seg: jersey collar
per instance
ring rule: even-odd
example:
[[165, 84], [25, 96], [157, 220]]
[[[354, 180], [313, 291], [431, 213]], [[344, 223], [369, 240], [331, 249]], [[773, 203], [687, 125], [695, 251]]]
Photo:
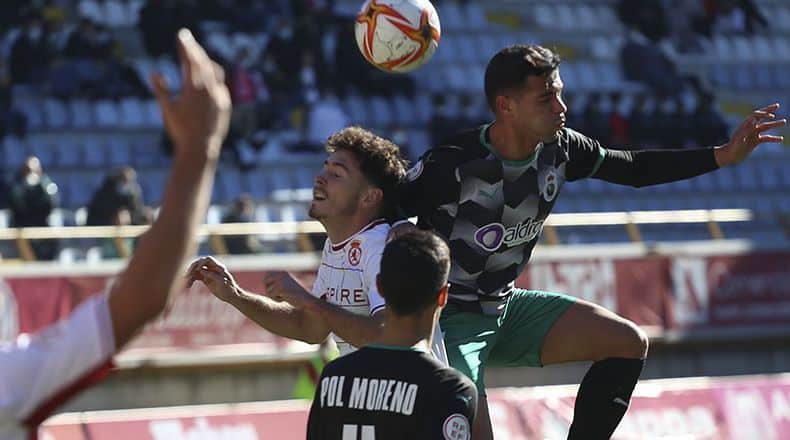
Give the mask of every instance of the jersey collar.
[[353, 239], [359, 235], [378, 226], [382, 224], [387, 223], [387, 220], [383, 218], [380, 218], [373, 221], [351, 236], [342, 242], [338, 244], [333, 244], [329, 241], [332, 251], [336, 252], [342, 249]]
[[543, 142], [540, 142], [534, 152], [527, 158], [523, 160], [518, 161], [503, 159], [491, 144], [489, 132], [490, 128], [493, 123], [488, 123], [481, 127], [479, 135], [480, 143], [486, 147], [495, 157], [506, 165], [515, 166], [527, 166], [534, 162], [543, 147]]

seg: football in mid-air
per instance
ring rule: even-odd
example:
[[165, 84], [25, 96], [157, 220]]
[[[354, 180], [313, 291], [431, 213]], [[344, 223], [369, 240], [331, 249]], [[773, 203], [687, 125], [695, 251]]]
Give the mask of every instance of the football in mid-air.
[[439, 17], [434, 7], [429, 0], [366, 0], [356, 18], [355, 31], [357, 44], [365, 59], [378, 68], [388, 72], [402, 73], [411, 71], [419, 67], [429, 60], [437, 49], [441, 33]]

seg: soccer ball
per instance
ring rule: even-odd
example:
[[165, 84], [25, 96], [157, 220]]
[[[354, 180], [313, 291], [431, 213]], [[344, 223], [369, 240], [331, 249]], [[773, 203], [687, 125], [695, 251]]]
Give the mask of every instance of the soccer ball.
[[364, 58], [374, 66], [384, 71], [400, 73], [412, 71], [419, 67], [429, 60], [437, 49], [440, 38], [440, 22], [437, 12], [429, 0], [366, 0], [357, 16], [355, 24], [355, 32], [357, 44]]

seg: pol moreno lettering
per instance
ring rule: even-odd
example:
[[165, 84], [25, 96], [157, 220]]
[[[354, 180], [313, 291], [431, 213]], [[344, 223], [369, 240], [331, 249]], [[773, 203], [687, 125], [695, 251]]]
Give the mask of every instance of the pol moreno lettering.
[[350, 390], [345, 387], [346, 381], [346, 376], [329, 376], [322, 379], [320, 385], [320, 398], [319, 402], [322, 408], [329, 407], [341, 407], [370, 411], [383, 411], [403, 414], [407, 416], [413, 414], [419, 386], [402, 381], [387, 379], [352, 378]]

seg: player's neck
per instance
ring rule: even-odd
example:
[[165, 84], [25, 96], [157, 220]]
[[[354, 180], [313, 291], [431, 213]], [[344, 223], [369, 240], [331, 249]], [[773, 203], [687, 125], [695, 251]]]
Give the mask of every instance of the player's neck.
[[488, 132], [490, 145], [503, 160], [520, 161], [528, 159], [536, 150], [540, 144], [540, 139], [536, 137], [532, 137], [517, 133], [514, 129], [501, 122], [495, 121], [490, 127]]
[[384, 323], [380, 336], [373, 341], [374, 344], [408, 347], [413, 347], [429, 351], [432, 343], [433, 327], [434, 321], [426, 319], [424, 316], [418, 317], [412, 316], [402, 317], [389, 313]]
[[325, 229], [330, 242], [334, 245], [340, 244], [356, 234], [371, 223], [380, 218], [379, 216], [355, 216], [320, 220]]

